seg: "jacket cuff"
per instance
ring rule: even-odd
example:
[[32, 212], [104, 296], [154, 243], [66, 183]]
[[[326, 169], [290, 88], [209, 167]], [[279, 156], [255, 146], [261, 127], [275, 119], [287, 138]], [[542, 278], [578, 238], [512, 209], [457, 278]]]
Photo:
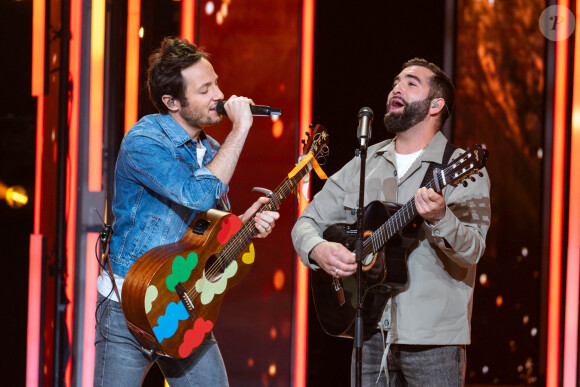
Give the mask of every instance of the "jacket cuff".
[[310, 253], [314, 248], [318, 244], [326, 241], [324, 239], [318, 236], [314, 236], [303, 244], [303, 250], [300, 256], [302, 263], [310, 269], [316, 270], [320, 268], [314, 260], [310, 259]]

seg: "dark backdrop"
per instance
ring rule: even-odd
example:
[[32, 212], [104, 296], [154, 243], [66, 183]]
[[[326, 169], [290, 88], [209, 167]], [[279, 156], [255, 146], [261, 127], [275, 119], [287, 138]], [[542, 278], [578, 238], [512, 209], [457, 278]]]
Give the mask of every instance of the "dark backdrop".
[[[323, 168], [329, 177], [353, 157], [358, 145], [357, 137], [358, 113], [362, 107], [370, 107], [374, 113], [371, 144], [379, 142], [388, 137], [382, 118], [386, 112], [386, 99], [392, 85], [393, 79], [401, 70], [401, 66], [406, 60], [416, 57], [422, 57], [443, 67], [444, 21], [444, 1], [427, 2], [418, 0], [401, 2], [375, 0], [358, 2], [342, 1], [317, 1], [315, 12], [314, 70], [313, 93], [313, 122], [323, 124], [330, 132], [330, 154]], [[308, 346], [308, 386], [350, 386], [350, 363], [353, 340], [327, 336], [320, 327], [311, 299], [309, 305]], [[319, 191], [323, 183], [314, 176], [312, 187], [312, 195]]]

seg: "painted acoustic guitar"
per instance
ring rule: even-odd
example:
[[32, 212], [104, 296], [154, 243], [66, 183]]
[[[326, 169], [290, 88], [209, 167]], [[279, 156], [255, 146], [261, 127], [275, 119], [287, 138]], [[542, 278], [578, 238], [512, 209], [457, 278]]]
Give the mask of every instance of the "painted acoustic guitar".
[[[402, 244], [401, 231], [413, 232], [414, 220], [419, 218], [413, 198], [400, 208], [396, 205], [375, 201], [365, 206], [362, 274], [363, 332], [373, 331], [376, 327], [388, 298], [393, 291], [406, 286], [408, 275], [407, 271], [406, 250]], [[311, 288], [317, 316], [325, 332], [332, 336], [353, 337], [356, 313], [357, 287], [356, 274], [338, 279], [321, 270], [311, 271]], [[442, 170], [434, 168], [433, 177], [425, 186], [439, 192], [447, 185], [467, 184], [467, 178], [479, 172], [485, 165], [488, 151], [477, 145], [466, 151], [450, 163]], [[356, 223], [351, 225], [345, 224], [336, 224], [326, 229], [323, 235], [324, 239], [342, 244], [350, 250], [354, 251], [357, 232]]]
[[[195, 352], [214, 327], [225, 293], [244, 278], [254, 262], [255, 252], [251, 239], [257, 232], [252, 218], [243, 225], [237, 215], [216, 210], [200, 214], [192, 221], [183, 237], [177, 242], [153, 248], [138, 259], [133, 265], [125, 278], [122, 290], [122, 306], [127, 324], [137, 341], [148, 350], [175, 358], [184, 358]], [[303, 148], [304, 157], [273, 193], [267, 191], [270, 200], [257, 211], [276, 210], [281, 202], [295, 189], [302, 178], [313, 168], [323, 174], [315, 158], [328, 155], [328, 134], [323, 126], [316, 125]]]

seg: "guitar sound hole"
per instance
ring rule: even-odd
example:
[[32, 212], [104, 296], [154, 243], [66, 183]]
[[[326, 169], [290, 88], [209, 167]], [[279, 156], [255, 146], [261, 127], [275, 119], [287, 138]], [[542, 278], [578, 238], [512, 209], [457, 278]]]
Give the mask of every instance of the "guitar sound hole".
[[225, 266], [223, 261], [213, 254], [207, 261], [205, 267], [205, 275], [208, 281], [212, 282], [217, 282], [222, 276], [225, 270]]
[[362, 262], [364, 266], [367, 266], [372, 263], [375, 257], [375, 254], [368, 254], [365, 258], [364, 256]]

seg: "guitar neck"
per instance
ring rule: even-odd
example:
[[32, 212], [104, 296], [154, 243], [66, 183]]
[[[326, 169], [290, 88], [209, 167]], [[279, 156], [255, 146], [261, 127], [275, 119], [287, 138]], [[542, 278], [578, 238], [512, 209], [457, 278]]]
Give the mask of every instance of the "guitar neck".
[[[231, 263], [248, 244], [255, 234], [256, 230], [253, 220], [255, 218], [255, 214], [251, 219], [246, 222], [217, 255], [222, 263], [224, 268]], [[297, 172], [293, 176], [285, 178], [283, 182], [271, 193], [276, 200], [270, 198], [269, 202], [262, 205], [256, 212], [259, 213], [266, 211], [274, 211], [278, 210], [277, 205], [281, 204], [296, 187], [300, 181], [311, 169], [311, 164], [309, 163], [302, 168], [293, 172]]]
[[[392, 216], [375, 231], [370, 238], [366, 239], [363, 244], [363, 252], [366, 254], [375, 253], [384, 247], [388, 240], [401, 230], [418, 214], [413, 197]], [[433, 179], [424, 186], [427, 188], [435, 188], [435, 183]]]

